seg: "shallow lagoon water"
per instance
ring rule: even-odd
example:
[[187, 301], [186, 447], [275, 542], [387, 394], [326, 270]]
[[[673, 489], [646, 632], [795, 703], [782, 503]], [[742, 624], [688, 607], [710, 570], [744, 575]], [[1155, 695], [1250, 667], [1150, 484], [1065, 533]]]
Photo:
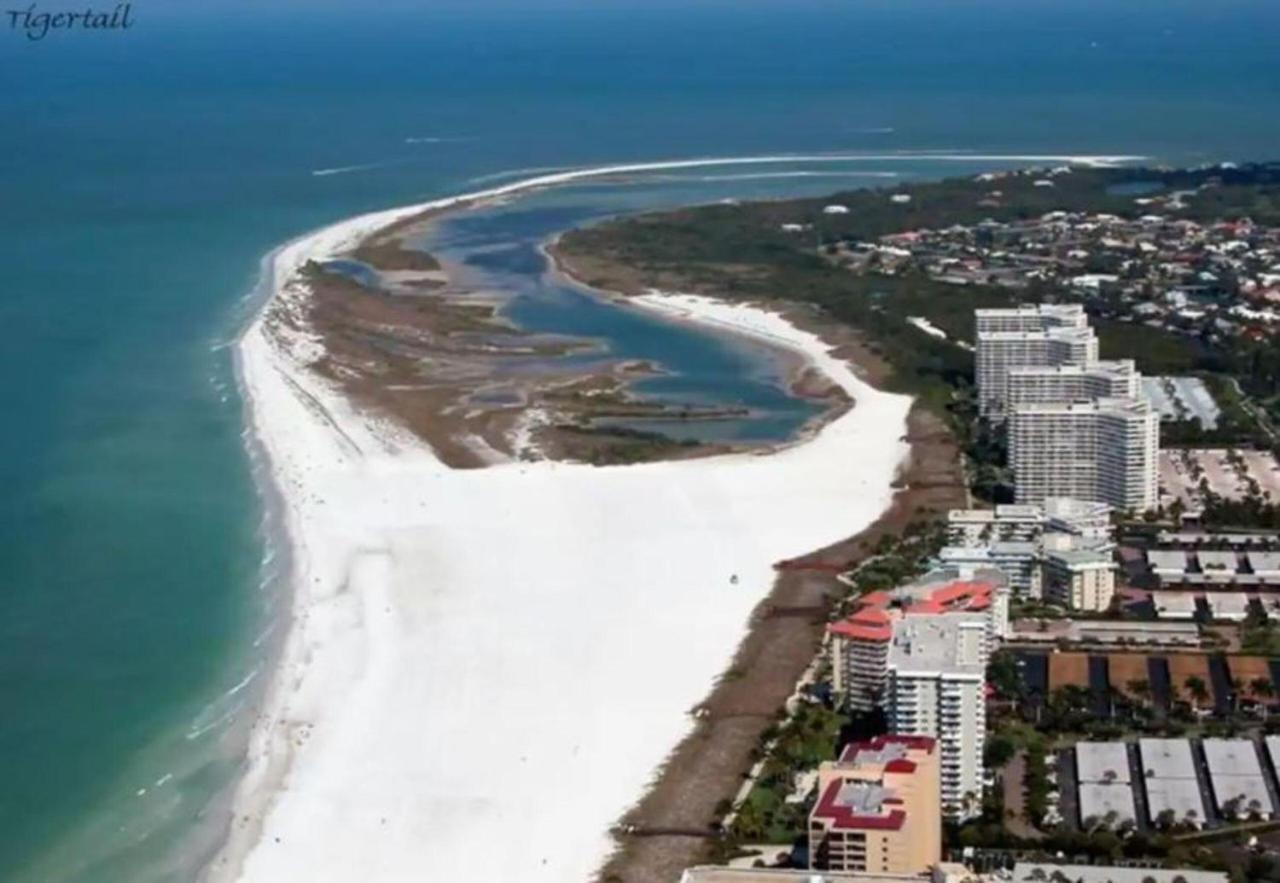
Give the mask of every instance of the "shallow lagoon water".
[[[592, 350], [555, 360], [559, 365], [574, 365], [584, 371], [611, 359], [642, 360], [652, 364], [661, 374], [633, 382], [629, 387], [638, 397], [674, 407], [689, 406], [749, 409], [745, 416], [695, 421], [616, 421], [611, 424], [667, 433], [679, 439], [696, 437], [706, 441], [776, 442], [786, 440], [822, 409], [816, 404], [793, 395], [786, 389], [785, 366], [770, 348], [727, 339], [701, 329], [682, 326], [589, 293], [550, 270], [550, 263], [539, 246], [565, 228], [601, 217], [600, 211], [572, 207], [572, 187], [537, 199], [543, 205], [526, 205], [522, 199], [512, 207], [471, 212], [447, 218], [420, 245], [455, 267], [467, 286], [509, 298], [501, 313], [525, 330], [586, 338], [595, 344]], [[612, 211], [627, 211], [627, 193], [618, 193]]]

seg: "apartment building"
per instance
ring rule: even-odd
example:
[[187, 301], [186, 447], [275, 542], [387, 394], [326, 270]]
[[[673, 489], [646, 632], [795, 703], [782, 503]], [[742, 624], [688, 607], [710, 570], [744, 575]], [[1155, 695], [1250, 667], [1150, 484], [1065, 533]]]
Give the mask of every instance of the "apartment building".
[[1081, 548], [1073, 545], [1060, 548], [1048, 545], [1043, 553], [1042, 578], [1044, 598], [1073, 610], [1103, 612], [1109, 609], [1115, 594], [1115, 565], [1110, 547]]
[[1021, 598], [1038, 598], [1042, 597], [1041, 558], [1040, 545], [1034, 541], [995, 541], [980, 544], [944, 547], [938, 554], [938, 562], [945, 567], [956, 568], [963, 573], [972, 572], [981, 569], [997, 569], [1004, 575], [1012, 595]]
[[1011, 369], [1040, 368], [1092, 364], [1098, 360], [1098, 343], [1080, 304], [1065, 305], [1042, 305], [1009, 309], [976, 310], [976, 376], [980, 416], [1002, 420], [1008, 411], [1008, 374]]
[[833, 689], [847, 708], [857, 712], [867, 712], [880, 706], [887, 676], [888, 649], [892, 639], [894, 618], [899, 614], [887, 611], [888, 597], [886, 592], [874, 592], [863, 598], [863, 605], [847, 618], [829, 626], [833, 672]]
[[809, 816], [810, 868], [817, 870], [911, 875], [923, 874], [939, 863], [941, 854], [940, 761], [936, 739], [912, 735], [890, 735], [848, 745], [837, 761], [822, 764], [818, 773], [818, 800]]
[[972, 818], [980, 812], [984, 772], [982, 759], [986, 732], [985, 677], [989, 648], [986, 618], [972, 613], [947, 616], [906, 616], [896, 628], [889, 650], [886, 708], [890, 733], [927, 735], [938, 739], [942, 814], [957, 821]]
[[1111, 519], [1112, 507], [1102, 501], [1082, 500], [1066, 497], [1049, 497], [1044, 500], [1042, 507], [1044, 513], [1046, 534], [1059, 533], [1073, 536], [1081, 540], [1092, 541], [1110, 546], [1114, 543], [1114, 530]]
[[1022, 407], [1063, 402], [1086, 402], [1102, 398], [1138, 398], [1142, 393], [1141, 377], [1132, 359], [1042, 366], [1021, 366], [1008, 368], [1006, 374], [1006, 406], [1008, 411], [1014, 411]]
[[1042, 506], [1003, 504], [990, 509], [963, 509], [949, 510], [947, 518], [947, 534], [948, 544], [954, 546], [975, 546], [991, 542], [1035, 542], [1044, 530], [1045, 514]]
[[1000, 504], [990, 509], [963, 509], [949, 510], [947, 518], [947, 539], [950, 546], [976, 546], [994, 542], [1039, 542], [1044, 534], [1055, 532], [1110, 542], [1112, 537], [1111, 508], [1106, 503], [1062, 497], [1048, 497], [1039, 505]]
[[1009, 419], [1009, 457], [1014, 476], [1016, 501], [1025, 504], [1039, 503], [1050, 497], [1069, 497], [1100, 502], [1123, 511], [1142, 512], [1156, 507], [1158, 487], [1159, 417], [1144, 399], [1099, 399], [1092, 402], [1048, 404], [1018, 409]]
[[870, 592], [859, 599], [858, 606], [848, 617], [828, 626], [834, 690], [841, 704], [857, 713], [885, 706], [889, 664], [889, 650], [896, 630], [904, 619], [913, 615], [928, 616], [961, 613], [978, 614], [985, 622], [988, 639], [993, 642], [1007, 636], [1009, 591], [1006, 577], [996, 569], [980, 568], [965, 574], [954, 568], [939, 568], [914, 583], [887, 590]]
[[943, 568], [912, 584], [866, 594], [850, 617], [828, 627], [835, 690], [839, 701], [855, 711], [883, 708], [891, 734], [928, 736], [938, 741], [942, 806], [947, 818], [966, 819], [979, 811], [983, 777], [982, 756], [986, 731], [985, 708], [985, 669], [991, 646], [1008, 632], [1008, 584], [1002, 572], [987, 568], [978, 569], [972, 578], [959, 578], [954, 568]]
[[1082, 304], [1044, 304], [1007, 308], [979, 309], [975, 311], [976, 329], [977, 334], [1035, 332], [1056, 328], [1088, 328], [1088, 319]]

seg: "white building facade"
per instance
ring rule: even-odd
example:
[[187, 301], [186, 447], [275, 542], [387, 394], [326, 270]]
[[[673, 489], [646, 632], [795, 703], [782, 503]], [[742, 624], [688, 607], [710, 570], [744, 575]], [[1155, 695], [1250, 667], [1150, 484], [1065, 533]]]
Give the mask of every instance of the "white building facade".
[[1068, 497], [1101, 502], [1122, 511], [1141, 512], [1156, 508], [1158, 501], [1159, 418], [1144, 399], [1102, 399], [1087, 403], [1051, 404], [1018, 409], [1009, 420], [1009, 457], [1015, 480], [1015, 495], [1018, 503], [1040, 503], [1050, 497]]
[[1096, 361], [1098, 356], [1097, 339], [1088, 325], [1087, 315], [1079, 304], [1063, 305], [1045, 305], [1010, 309], [982, 309], [975, 312], [976, 327], [975, 340], [976, 375], [980, 415], [999, 420], [1007, 412], [1007, 376], [1010, 369], [1088, 364]]
[[982, 760], [986, 733], [985, 696], [985, 671], [989, 653], [988, 624], [982, 615], [960, 614], [944, 616], [907, 616], [895, 630], [889, 653], [886, 709], [890, 733], [934, 736], [940, 747], [942, 808], [945, 817], [962, 821], [980, 813], [984, 772]]
[[1048, 367], [1009, 367], [1006, 376], [1006, 408], [1011, 411], [1024, 407], [1044, 404], [1070, 402], [1086, 402], [1101, 398], [1137, 398], [1141, 392], [1141, 376], [1137, 371], [1133, 360], [1099, 361], [1085, 363], [1062, 364]]
[[1073, 548], [1059, 550], [1048, 548], [1044, 552], [1042, 585], [1046, 599], [1071, 609], [1093, 612], [1105, 612], [1110, 608], [1115, 594], [1115, 566], [1110, 548], [1083, 549]]

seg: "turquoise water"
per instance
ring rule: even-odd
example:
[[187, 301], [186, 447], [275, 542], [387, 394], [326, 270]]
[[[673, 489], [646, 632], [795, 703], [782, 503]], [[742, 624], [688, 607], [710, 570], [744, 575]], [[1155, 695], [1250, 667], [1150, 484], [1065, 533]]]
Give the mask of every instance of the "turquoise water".
[[[230, 780], [281, 600], [246, 445], [227, 343], [248, 316], [260, 257], [277, 242], [352, 213], [458, 192], [532, 168], [694, 156], [826, 150], [1146, 153], [1173, 163], [1272, 157], [1280, 130], [1280, 65], [1272, 47], [1280, 15], [1274, 3], [1240, 1], [1220, 10], [1189, 2], [1109, 4], [1065, 1], [1048, 12], [995, 2], [975, 16], [968, 4], [935, 2], [575, 3], [436, 3], [427, 12], [405, 5], [224, 3], [137, 2], [137, 26], [127, 34], [56, 34], [37, 44], [0, 30], [0, 316], [6, 339], [0, 349], [0, 697], [0, 880], [188, 881], [216, 829], [218, 791]], [[642, 187], [581, 186], [513, 204], [541, 229], [647, 205], [847, 187], [858, 179], [772, 178], [705, 181], [753, 170], [676, 171]], [[767, 364], [742, 352], [716, 353], [734, 383], [767, 378]], [[940, 162], [868, 163], [873, 169], [930, 177], [963, 169]], [[565, 293], [559, 321], [583, 321], [586, 308]], [[644, 346], [681, 346], [670, 330], [656, 325]]]

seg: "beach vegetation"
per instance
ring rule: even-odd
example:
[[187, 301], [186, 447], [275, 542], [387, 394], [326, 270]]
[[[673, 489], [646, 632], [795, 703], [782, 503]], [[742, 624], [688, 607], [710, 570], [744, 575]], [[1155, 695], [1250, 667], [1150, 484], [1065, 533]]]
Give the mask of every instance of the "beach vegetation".
[[844, 715], [818, 703], [799, 703], [794, 714], [763, 737], [764, 764], [750, 792], [739, 807], [729, 832], [730, 837], [741, 843], [792, 843], [805, 834], [808, 813], [816, 799], [816, 793], [799, 793], [806, 773], [811, 773], [821, 763], [835, 758], [842, 730], [848, 722]]

